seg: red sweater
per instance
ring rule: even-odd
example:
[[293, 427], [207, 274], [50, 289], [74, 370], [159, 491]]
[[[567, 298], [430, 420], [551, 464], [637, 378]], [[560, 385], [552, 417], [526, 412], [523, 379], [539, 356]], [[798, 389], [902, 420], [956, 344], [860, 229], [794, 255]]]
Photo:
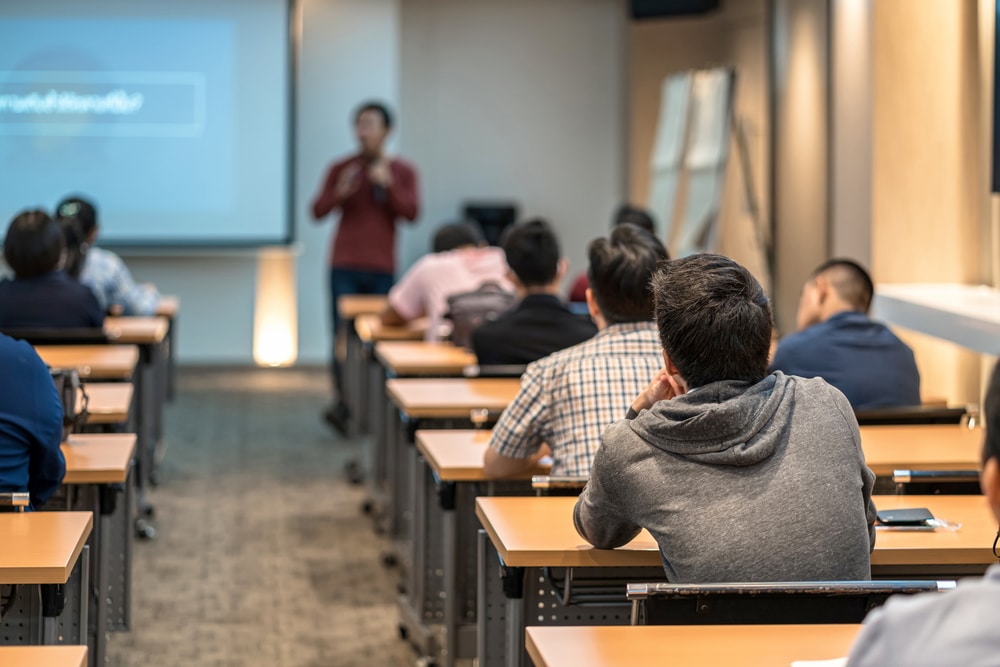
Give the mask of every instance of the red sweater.
[[[322, 188], [312, 206], [313, 217], [319, 220], [338, 208], [341, 212], [339, 227], [334, 235], [329, 260], [331, 266], [338, 268], [394, 273], [395, 267], [395, 243], [396, 221], [400, 218], [414, 222], [419, 212], [419, 199], [416, 169], [399, 158], [389, 161], [392, 180], [383, 202], [376, 201], [375, 190], [368, 173], [368, 161], [361, 155], [355, 155], [335, 163], [329, 170]], [[336, 185], [344, 169], [351, 164], [358, 164], [360, 185], [352, 195], [342, 199], [336, 196]]]

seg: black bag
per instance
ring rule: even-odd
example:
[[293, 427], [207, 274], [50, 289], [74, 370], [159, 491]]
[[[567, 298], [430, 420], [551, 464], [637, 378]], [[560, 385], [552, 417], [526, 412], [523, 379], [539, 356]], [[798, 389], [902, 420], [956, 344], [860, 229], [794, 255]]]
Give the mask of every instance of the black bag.
[[472, 332], [483, 323], [493, 320], [510, 309], [516, 301], [516, 294], [506, 291], [498, 284], [492, 281], [484, 283], [474, 291], [457, 294], [447, 297], [448, 311], [445, 315], [453, 324], [449, 339], [453, 344], [471, 349]]
[[69, 434], [80, 430], [87, 420], [89, 399], [80, 380], [79, 374], [76, 369], [53, 369], [50, 372], [63, 405], [63, 442], [67, 439]]

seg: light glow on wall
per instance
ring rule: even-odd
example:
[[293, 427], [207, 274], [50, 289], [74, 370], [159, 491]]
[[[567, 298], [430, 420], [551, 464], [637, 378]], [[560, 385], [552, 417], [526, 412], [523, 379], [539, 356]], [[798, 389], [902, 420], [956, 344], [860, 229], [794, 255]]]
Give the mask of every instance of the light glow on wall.
[[287, 366], [294, 363], [298, 354], [297, 310], [295, 256], [291, 248], [263, 249], [258, 257], [254, 319], [253, 355], [255, 363], [260, 366], [275, 367]]

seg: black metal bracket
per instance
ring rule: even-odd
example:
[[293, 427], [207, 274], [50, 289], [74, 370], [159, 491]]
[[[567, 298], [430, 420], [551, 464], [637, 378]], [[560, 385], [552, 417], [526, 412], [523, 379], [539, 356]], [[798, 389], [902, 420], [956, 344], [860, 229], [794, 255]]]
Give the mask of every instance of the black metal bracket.
[[499, 567], [501, 581], [505, 597], [509, 599], [523, 599], [524, 593], [525, 569], [521, 567], [509, 567], [501, 564]]
[[61, 616], [65, 605], [65, 585], [61, 584], [43, 584], [41, 587], [42, 616], [48, 618], [55, 618]]

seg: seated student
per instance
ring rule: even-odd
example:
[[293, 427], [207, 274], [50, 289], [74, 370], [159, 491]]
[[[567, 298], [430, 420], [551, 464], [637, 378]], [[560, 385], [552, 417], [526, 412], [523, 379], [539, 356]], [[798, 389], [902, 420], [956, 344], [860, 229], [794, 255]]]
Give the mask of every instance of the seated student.
[[0, 387], [0, 492], [30, 492], [31, 507], [40, 508], [53, 494], [61, 482], [65, 472], [65, 461], [60, 448], [63, 425], [63, 406], [47, 367], [28, 343], [0, 335], [0, 376], [5, 380]]
[[428, 317], [427, 340], [438, 340], [448, 307], [448, 296], [476, 290], [486, 283], [495, 283], [508, 292], [514, 289], [507, 277], [508, 270], [503, 251], [499, 248], [486, 246], [481, 229], [475, 221], [443, 225], [436, 233], [433, 242], [433, 253], [424, 256], [411, 266], [389, 292], [387, 307], [380, 317], [386, 326], [397, 326], [422, 317]]
[[920, 405], [920, 379], [913, 352], [884, 325], [869, 319], [868, 314], [874, 292], [874, 285], [868, 273], [857, 263], [847, 259], [832, 259], [815, 270], [803, 289], [798, 312], [798, 331], [780, 339], [770, 369], [802, 377], [821, 377], [844, 393], [855, 410]]
[[79, 223], [76, 218], [56, 218], [63, 233], [65, 244], [65, 253], [64, 270], [68, 276], [78, 281], [87, 255], [88, 246]]
[[[644, 229], [655, 236], [655, 225], [651, 214], [646, 210], [626, 204], [619, 207], [613, 219], [612, 228], [620, 224], [633, 224]], [[573, 282], [568, 297], [569, 303], [586, 303], [586, 290], [589, 285], [587, 273], [583, 272]]]
[[104, 313], [92, 292], [86, 287], [69, 277], [63, 269], [65, 261], [65, 242], [61, 226], [42, 210], [28, 210], [15, 217], [8, 228], [4, 244], [4, 257], [15, 275], [14, 279], [0, 282], [0, 329], [32, 328], [97, 328], [103, 325]]
[[117, 254], [95, 246], [99, 233], [99, 228], [96, 207], [84, 198], [74, 196], [62, 200], [57, 206], [56, 215], [62, 218], [74, 218], [78, 221], [87, 246], [86, 255], [80, 274], [80, 281], [92, 290], [103, 310], [131, 316], [149, 316], [155, 314], [159, 301], [159, 294], [154, 286], [136, 284], [128, 268]]
[[541, 220], [532, 220], [508, 228], [500, 241], [511, 271], [510, 279], [515, 284], [520, 301], [514, 308], [491, 322], [484, 323], [475, 330], [472, 337], [472, 346], [480, 365], [523, 365], [590, 338], [598, 331], [589, 317], [572, 314], [559, 298], [559, 284], [565, 272], [566, 262], [560, 259], [560, 249], [555, 234], [547, 223]]
[[588, 308], [599, 332], [591, 339], [530, 364], [521, 379], [520, 391], [496, 423], [484, 461], [484, 473], [491, 477], [509, 477], [525, 472], [551, 451], [553, 475], [587, 476], [604, 428], [623, 415], [631, 401], [661, 364], [648, 281], [659, 263], [668, 257], [663, 245], [646, 231], [634, 225], [616, 226], [608, 237], [595, 239], [589, 246], [589, 269]]
[[[882, 607], [871, 612], [853, 645], [847, 663], [848, 667], [882, 667], [896, 665], [911, 667], [950, 667], [954, 665], [994, 665], [1000, 663], [1000, 635], [997, 631], [995, 613], [1000, 597], [1000, 565], [993, 564], [982, 578], [962, 581], [955, 591], [908, 596], [893, 597]], [[985, 431], [981, 484], [985, 499], [993, 515], [1000, 521], [1000, 362], [993, 371], [984, 405]]]
[[605, 430], [593, 463], [590, 479], [574, 509], [576, 531], [597, 548], [614, 548], [626, 544], [645, 527], [657, 541], [668, 581], [679, 583], [870, 579], [870, 552], [874, 545], [875, 508], [870, 497], [875, 477], [865, 464], [857, 422], [845, 396], [820, 378], [808, 379], [766, 372], [771, 330], [771, 309], [762, 287], [744, 267], [720, 255], [701, 254], [666, 262], [652, 280], [663, 365], [650, 384], [638, 394], [626, 416]]

